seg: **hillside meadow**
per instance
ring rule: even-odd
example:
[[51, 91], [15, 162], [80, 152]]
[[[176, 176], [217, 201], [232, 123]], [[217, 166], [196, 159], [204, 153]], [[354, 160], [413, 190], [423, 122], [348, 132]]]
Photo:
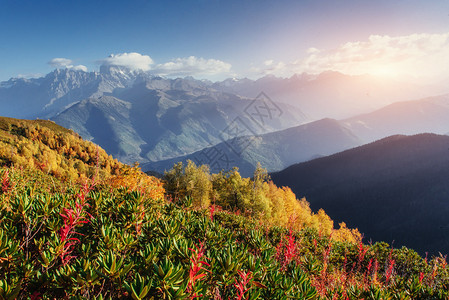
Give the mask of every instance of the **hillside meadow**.
[[445, 257], [439, 256], [424, 258], [408, 248], [394, 249], [385, 243], [365, 244], [358, 230], [347, 228], [344, 223], [335, 224], [323, 210], [312, 212], [306, 199], [297, 199], [289, 188], [275, 186], [261, 167], [257, 168], [252, 178], [242, 178], [237, 169], [212, 175], [206, 166], [197, 166], [193, 163], [177, 164], [160, 179], [144, 174], [137, 166], [131, 167], [118, 162], [97, 146], [81, 139], [74, 133], [47, 121], [30, 121], [2, 118], [0, 122], [0, 215], [0, 299], [317, 299], [448, 299], [449, 275]]

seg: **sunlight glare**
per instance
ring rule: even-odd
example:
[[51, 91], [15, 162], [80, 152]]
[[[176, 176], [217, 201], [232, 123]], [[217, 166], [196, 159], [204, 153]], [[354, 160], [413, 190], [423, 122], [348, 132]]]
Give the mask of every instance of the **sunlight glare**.
[[366, 69], [366, 73], [368, 73], [372, 75], [380, 77], [395, 78], [396, 78], [406, 74], [405, 73], [403, 69], [396, 65], [390, 64], [376, 64], [372, 63], [374, 64]]

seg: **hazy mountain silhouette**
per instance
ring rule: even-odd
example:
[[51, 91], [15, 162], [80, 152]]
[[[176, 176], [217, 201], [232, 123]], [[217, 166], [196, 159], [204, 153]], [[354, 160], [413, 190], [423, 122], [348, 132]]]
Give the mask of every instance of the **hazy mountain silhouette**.
[[392, 135], [399, 134], [404, 134], [409, 135], [423, 133], [427, 133], [446, 134], [449, 129], [449, 94], [410, 101], [397, 102], [370, 113], [353, 117], [342, 121], [350, 130], [365, 142], [369, 142]]
[[313, 209], [323, 208], [335, 221], [344, 221], [351, 227], [357, 227], [369, 239], [394, 242], [395, 247], [403, 245], [417, 250], [422, 254], [428, 251], [433, 254], [441, 253], [449, 253], [449, 242], [447, 238], [449, 231], [449, 183], [449, 137], [432, 134], [422, 134], [411, 136], [396, 135], [362, 146], [329, 156], [294, 165], [280, 172], [270, 174], [276, 185], [291, 187], [298, 197], [305, 196]]
[[289, 78], [280, 78], [269, 75], [256, 80], [244, 79], [230, 79], [215, 83], [212, 87], [244, 96], [252, 96], [260, 91], [264, 91], [274, 100], [297, 106], [310, 117], [315, 120], [327, 117], [338, 119], [346, 118], [378, 109], [393, 102], [410, 100], [448, 92], [448, 90], [431, 86], [401, 82], [385, 78], [368, 75], [361, 75], [353, 76], [331, 71], [327, 71], [318, 75], [302, 74], [296, 74]]
[[235, 138], [182, 157], [145, 164], [141, 167], [145, 170], [151, 170], [159, 172], [170, 169], [175, 162], [191, 160], [198, 164], [208, 164], [213, 172], [218, 172], [223, 169], [228, 170], [235, 166], [239, 167], [241, 174], [245, 176], [251, 176], [258, 162], [269, 171], [281, 170], [291, 164], [330, 154], [360, 145], [359, 139], [337, 121], [332, 119], [324, 119], [280, 131], [260, 135]]

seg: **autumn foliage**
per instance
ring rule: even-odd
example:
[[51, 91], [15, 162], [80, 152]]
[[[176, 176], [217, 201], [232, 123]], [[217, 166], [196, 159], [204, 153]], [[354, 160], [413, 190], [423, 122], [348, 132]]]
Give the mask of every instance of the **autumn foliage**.
[[345, 223], [339, 224], [339, 228], [334, 228], [334, 223], [324, 210], [313, 213], [305, 198], [297, 199], [295, 194], [287, 187], [277, 187], [269, 178], [266, 171], [259, 166], [255, 171], [253, 178], [242, 178], [237, 168], [216, 174], [210, 174], [208, 166], [197, 166], [192, 161], [188, 161], [187, 166], [180, 163], [174, 165], [173, 169], [165, 173], [164, 179], [166, 191], [175, 199], [181, 199], [187, 196], [193, 198], [193, 206], [197, 208], [205, 208], [215, 204], [226, 210], [237, 212], [262, 221], [267, 225], [276, 226], [282, 226], [299, 230], [305, 228], [313, 228], [327, 235], [332, 235], [334, 240], [345, 241], [357, 243], [361, 240], [361, 235], [357, 229], [348, 229]]
[[113, 188], [124, 188], [129, 192], [133, 191], [137, 191], [146, 196], [150, 198], [159, 200], [164, 199], [165, 191], [163, 187], [163, 183], [158, 178], [144, 174], [136, 164], [134, 167], [130, 167], [124, 166], [119, 170], [118, 175], [114, 175], [107, 179], [107, 183]]
[[103, 149], [92, 143], [84, 140], [79, 136], [73, 132], [57, 125], [50, 121], [38, 120], [34, 121], [22, 120], [0, 117], [0, 164], [10, 166], [35, 168], [47, 173], [63, 179], [75, 181], [90, 178], [96, 175], [102, 178], [106, 178], [113, 174], [117, 174], [118, 170], [124, 166], [106, 153]]

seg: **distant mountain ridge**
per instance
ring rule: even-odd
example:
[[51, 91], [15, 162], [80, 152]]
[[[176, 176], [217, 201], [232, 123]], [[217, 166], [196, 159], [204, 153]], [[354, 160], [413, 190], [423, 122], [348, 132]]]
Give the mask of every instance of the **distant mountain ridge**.
[[98, 97], [108, 93], [112, 93], [116, 88], [123, 88], [132, 84], [138, 80], [149, 76], [141, 71], [134, 71], [116, 66], [109, 67], [102, 67], [99, 72], [85, 72], [81, 70], [65, 69], [57, 69], [43, 77], [30, 79], [20, 78], [10, 79], [9, 81], [0, 83], [0, 92], [1, 114], [13, 117], [24, 117], [28, 118], [43, 117], [48, 118], [63, 110], [67, 106], [87, 98]]
[[241, 79], [229, 79], [219, 82], [212, 82], [205, 80], [196, 80], [191, 77], [172, 79], [163, 78], [153, 75], [150, 71], [132, 70], [122, 66], [103, 65], [98, 72], [88, 72], [72, 69], [57, 69], [43, 77], [30, 79], [20, 78], [12, 78], [8, 81], [0, 82], [0, 99], [1, 109], [0, 114], [12, 117], [25, 117], [32, 118], [37, 117], [48, 118], [61, 111], [69, 105], [86, 99], [112, 95], [119, 98], [120, 90], [129, 88], [137, 83], [146, 82], [151, 82], [148, 88], [157, 90], [162, 89], [182, 90], [192, 92], [218, 92], [232, 94], [254, 99], [259, 93], [264, 92], [278, 103], [285, 103], [295, 106], [300, 109], [313, 120], [329, 117], [339, 119], [371, 111], [394, 102], [420, 98], [433, 94], [442, 94], [443, 90], [421, 85], [406, 84], [366, 75], [352, 76], [337, 72], [329, 71], [317, 75], [303, 74], [297, 74], [289, 78], [279, 78], [271, 75], [255, 80], [245, 78]]
[[246, 131], [234, 135], [230, 138], [247, 134], [258, 134], [280, 130], [310, 121], [308, 117], [296, 107], [281, 103], [269, 102], [279, 114], [275, 117], [265, 118], [262, 124], [255, 119], [249, 110], [257, 106], [256, 95], [245, 97], [214, 89], [211, 82], [198, 80], [190, 77], [174, 79], [170, 79], [154, 76], [147, 72], [130, 70], [124, 67], [112, 66], [102, 66], [99, 72], [85, 72], [80, 70], [58, 69], [41, 78], [35, 79], [12, 79], [0, 84], [0, 112], [4, 115], [23, 118], [50, 118], [63, 126], [73, 129], [85, 138], [101, 145], [110, 153], [124, 162], [128, 163], [160, 160], [188, 154], [208, 146], [222, 142], [224, 138], [219, 135], [238, 118], [246, 127]]
[[449, 92], [449, 89], [417, 84], [407, 83], [386, 78], [364, 75], [358, 75], [352, 76], [333, 71], [326, 71], [316, 75], [304, 74], [296, 74], [289, 78], [280, 78], [270, 75], [255, 80], [245, 79], [236, 80], [230, 79], [212, 84], [214, 88], [238, 94], [244, 96], [251, 96], [262, 90], [275, 100], [293, 105], [299, 108], [314, 120], [325, 118], [344, 119], [357, 115], [375, 110], [397, 101], [404, 101], [412, 99], [417, 99]]
[[410, 135], [422, 133], [426, 133], [447, 134], [449, 130], [449, 94], [439, 95], [441, 96], [428, 97], [423, 99], [408, 101], [397, 102], [384, 107], [367, 114], [360, 115], [341, 121], [345, 126], [366, 143], [374, 141], [391, 135], [402, 134]]
[[171, 169], [176, 162], [191, 160], [197, 164], [208, 164], [213, 172], [217, 173], [223, 169], [227, 171], [236, 165], [243, 176], [252, 176], [258, 162], [270, 172], [281, 170], [295, 163], [309, 160], [316, 157], [327, 155], [357, 146], [361, 144], [360, 140], [355, 136], [338, 121], [331, 119], [323, 119], [317, 121], [275, 132], [252, 136], [243, 136], [214, 145], [188, 155], [160, 161], [147, 163], [141, 166], [143, 170], [162, 172]]
[[[63, 126], [73, 129], [84, 137], [101, 145], [110, 153], [127, 163], [157, 161], [185, 155], [234, 137], [259, 134], [280, 130], [307, 122], [307, 117], [298, 109], [282, 103], [276, 104], [279, 114], [264, 118], [262, 123], [251, 115], [248, 109], [253, 105], [258, 105], [258, 100], [241, 97], [237, 95], [209, 90], [194, 80], [170, 80], [159, 78], [149, 78], [130, 87], [116, 90], [112, 95], [87, 99], [77, 103], [53, 117], [52, 119]], [[233, 127], [234, 133], [225, 135], [224, 131]]]
[[[188, 155], [166, 160], [145, 164], [144, 168], [161, 172], [165, 169], [169, 169], [177, 160], [183, 161], [190, 160], [211, 165], [212, 169], [218, 172], [221, 165], [225, 169], [230, 167], [226, 159], [220, 163], [215, 159], [209, 158], [207, 153], [217, 152], [236, 164], [246, 176], [250, 176], [258, 160], [270, 172], [278, 171], [290, 165], [333, 153], [378, 140], [392, 135], [403, 134], [410, 135], [424, 133], [446, 134], [449, 129], [449, 94], [415, 100], [398, 102], [391, 104], [367, 114], [362, 114], [351, 118], [338, 121], [333, 120], [334, 124], [342, 127], [349, 135], [355, 137], [354, 142], [345, 144], [344, 139], [333, 138], [331, 134], [326, 135], [321, 133], [304, 135], [305, 130], [288, 136], [284, 132], [292, 132], [299, 128], [306, 129], [309, 125], [305, 124], [278, 132], [265, 134], [257, 137], [243, 137], [236, 140], [236, 144], [254, 144], [249, 147], [239, 151], [238, 156], [225, 142]], [[325, 124], [324, 119], [309, 124]], [[317, 139], [329, 139], [320, 143], [316, 143]], [[296, 140], [297, 147], [289, 147], [295, 143], [291, 141]], [[256, 143], [261, 140], [262, 138], [263, 142]]]
[[393, 241], [396, 247], [403, 245], [414, 248], [422, 254], [428, 252], [432, 254], [449, 253], [449, 242], [447, 238], [449, 231], [449, 222], [447, 217], [449, 213], [449, 136], [430, 134], [421, 134], [412, 136], [397, 135], [329, 156], [294, 165], [280, 172], [272, 173], [271, 177], [277, 186], [289, 186], [298, 197], [307, 197], [312, 209], [323, 208], [333, 220], [347, 222], [348, 226], [357, 227], [365, 235], [366, 239]]
[[[99, 144], [115, 157], [126, 163], [138, 161], [142, 163], [165, 162], [157, 165], [160, 169], [166, 161], [179, 159], [221, 144], [226, 144], [228, 140], [241, 141], [243, 136], [255, 136], [254, 141], [262, 141], [258, 149], [249, 148], [234, 160], [242, 170], [254, 165], [254, 160], [258, 160], [271, 171], [321, 155], [331, 154], [331, 149], [338, 151], [348, 148], [336, 141], [336, 148], [329, 144], [321, 150], [315, 150], [303, 155], [292, 147], [290, 153], [282, 153], [282, 145], [294, 145], [282, 134], [277, 138], [259, 139], [264, 134], [280, 131], [324, 118], [337, 118], [378, 108], [384, 103], [408, 99], [411, 94], [415, 96], [428, 91], [417, 86], [409, 86], [405, 89], [394, 88], [395, 83], [368, 76], [350, 76], [335, 72], [324, 72], [318, 75], [301, 74], [286, 78], [267, 76], [257, 80], [243, 79], [229, 79], [215, 83], [190, 77], [171, 79], [155, 76], [148, 72], [132, 70], [119, 66], [101, 66], [99, 72], [87, 72], [71, 69], [57, 69], [43, 77], [34, 79], [13, 79], [0, 83], [0, 114], [11, 117], [24, 118], [48, 118], [79, 133], [84, 138]], [[418, 133], [422, 131], [400, 131], [404, 129], [410, 129], [419, 108], [410, 108], [410, 116], [401, 124], [383, 121], [385, 115], [395, 122], [400, 109], [394, 110], [395, 104], [382, 108], [389, 113], [373, 113], [342, 120], [348, 131], [366, 143], [395, 133]], [[440, 109], [439, 104], [426, 103], [429, 121], [434, 116], [441, 121], [438, 126], [445, 126], [446, 109]], [[437, 131], [429, 126], [424, 128], [431, 132], [441, 133], [439, 127]], [[263, 152], [272, 154], [269, 159], [264, 156]], [[350, 143], [346, 145], [356, 146], [361, 143]], [[418, 107], [410, 102], [407, 107]], [[267, 140], [276, 143], [269, 146]], [[369, 124], [368, 130], [363, 124]]]

